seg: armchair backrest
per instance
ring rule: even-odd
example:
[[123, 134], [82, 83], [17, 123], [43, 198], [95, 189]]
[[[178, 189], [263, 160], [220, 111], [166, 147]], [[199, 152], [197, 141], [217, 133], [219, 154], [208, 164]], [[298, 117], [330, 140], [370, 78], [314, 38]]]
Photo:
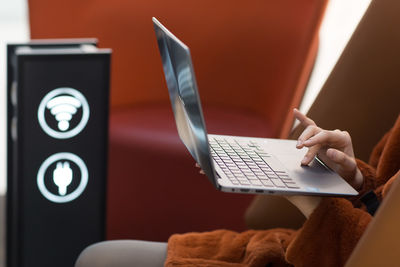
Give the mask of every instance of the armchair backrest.
[[[373, 147], [385, 133], [394, 123], [400, 112], [400, 32], [397, 28], [400, 24], [400, 2], [393, 0], [372, 0], [370, 5], [335, 67], [308, 113], [322, 128], [339, 128], [350, 132], [357, 157], [367, 161]], [[400, 246], [400, 218], [398, 210], [400, 206], [400, 179], [396, 180], [347, 262], [345, 267], [370, 266], [395, 266], [399, 264]], [[297, 136], [301, 129], [297, 128], [293, 135]]]
[[[356, 157], [367, 161], [374, 146], [393, 124], [400, 112], [400, 32], [397, 27], [400, 23], [400, 2], [393, 0], [373, 0], [346, 47], [333, 70], [307, 114], [322, 128], [347, 130], [351, 135]], [[288, 203], [277, 200], [271, 200], [269, 196], [256, 196], [246, 213], [246, 222], [249, 227], [260, 229], [267, 227], [271, 220], [265, 212], [266, 205], [277, 202], [277, 205], [289, 205]], [[287, 225], [296, 227], [303, 225], [304, 217], [296, 212], [297, 216]], [[290, 135], [294, 140], [301, 134], [303, 128], [298, 125]], [[370, 242], [371, 248], [375, 246], [371, 236]], [[379, 260], [386, 260], [385, 257], [379, 256]], [[391, 254], [392, 247], [386, 252]], [[358, 257], [368, 253], [360, 253]], [[365, 266], [361, 264], [351, 266]], [[398, 238], [398, 234], [392, 236]]]
[[234, 107], [263, 116], [268, 124], [273, 126], [273, 136], [284, 135], [289, 131], [290, 125], [284, 126], [290, 107], [298, 105], [301, 99], [313, 65], [318, 43], [318, 31], [327, 0], [311, 0], [293, 1], [289, 0], [271, 1], [259, 0], [250, 2], [223, 0], [185, 1], [173, 0], [169, 1], [151, 0], [142, 1], [120, 0], [106, 0], [86, 1], [76, 0], [61, 1], [45, 0], [28, 0], [31, 38], [61, 38], [98, 37], [100, 46], [112, 48], [113, 52], [111, 95], [112, 107], [167, 102], [168, 97], [150, 17], [155, 16], [191, 48], [196, 73], [203, 104]]
[[[400, 24], [400, 2], [391, 0], [373, 0], [346, 47], [333, 70], [307, 114], [321, 127], [325, 129], [336, 129], [347, 130], [352, 137], [356, 157], [367, 161], [374, 146], [394, 123], [400, 111], [400, 32], [397, 28]], [[300, 127], [291, 134], [293, 138], [299, 135], [302, 129]]]

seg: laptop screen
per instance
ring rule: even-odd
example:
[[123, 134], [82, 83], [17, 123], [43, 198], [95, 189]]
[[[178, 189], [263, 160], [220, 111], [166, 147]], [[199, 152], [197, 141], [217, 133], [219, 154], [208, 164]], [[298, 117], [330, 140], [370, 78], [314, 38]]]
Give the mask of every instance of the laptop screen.
[[203, 116], [192, 63], [189, 48], [178, 39], [153, 17], [153, 22], [163, 66], [166, 81], [179, 136], [189, 151], [192, 156], [201, 167], [212, 183], [216, 185], [213, 166], [210, 157], [210, 153], [205, 125]]

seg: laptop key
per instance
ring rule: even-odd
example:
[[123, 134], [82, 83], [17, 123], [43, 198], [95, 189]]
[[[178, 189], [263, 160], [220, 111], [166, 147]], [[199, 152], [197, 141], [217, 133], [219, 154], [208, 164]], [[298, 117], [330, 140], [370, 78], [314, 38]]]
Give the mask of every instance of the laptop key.
[[289, 178], [289, 175], [285, 174], [284, 175], [280, 174], [277, 175], [282, 179], [286, 179]]
[[250, 182], [246, 180], [241, 180], [238, 182], [242, 185], [250, 185]]
[[276, 187], [282, 188], [286, 187], [285, 183], [284, 183], [279, 179], [271, 179], [271, 180]]
[[296, 183], [292, 180], [294, 179], [288, 178], [280, 178], [283, 182], [288, 183]]
[[275, 187], [273, 183], [269, 180], [261, 180], [262, 184], [267, 187]]
[[267, 176], [271, 179], [278, 179], [279, 178], [276, 174], [272, 173], [267, 173]]
[[250, 181], [252, 185], [260, 186], [263, 185], [261, 181], [257, 179], [258, 180], [252, 180]]
[[266, 169], [268, 168], [261, 167], [261, 170], [266, 173], [272, 173], [270, 174], [274, 173], [270, 168]]
[[287, 187], [293, 189], [299, 189], [300, 187], [298, 185], [294, 184], [286, 184]]

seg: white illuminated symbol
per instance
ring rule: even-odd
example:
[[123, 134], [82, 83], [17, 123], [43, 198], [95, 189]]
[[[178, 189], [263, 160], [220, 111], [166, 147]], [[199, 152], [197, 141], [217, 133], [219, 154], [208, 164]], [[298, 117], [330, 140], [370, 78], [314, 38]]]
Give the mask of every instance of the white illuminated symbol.
[[81, 105], [80, 101], [72, 96], [61, 95], [51, 99], [47, 104], [46, 107], [51, 110], [51, 114], [53, 114], [58, 122], [58, 126], [59, 130], [64, 131], [66, 131], [69, 127], [69, 122], [72, 118], [72, 117], [77, 111], [77, 107], [78, 109]]
[[58, 189], [58, 193], [63, 196], [66, 195], [68, 185], [72, 182], [73, 174], [72, 170], [68, 161], [63, 162], [65, 163], [59, 162], [58, 161], [56, 168], [53, 172], [53, 180], [56, 185], [57, 185]]
[[[90, 111], [88, 103], [84, 95], [75, 89], [67, 87], [60, 87], [62, 88], [57, 88], [49, 92], [42, 100], [39, 105], [37, 114], [39, 123], [43, 130], [49, 135], [55, 138], [62, 139], [70, 138], [80, 133], [86, 125], [89, 119]], [[58, 122], [57, 128], [54, 129], [48, 125], [45, 114], [48, 109]], [[79, 108], [82, 108], [82, 115], [79, 122], [75, 127], [70, 125], [71, 120], [76, 114]]]
[[[82, 159], [76, 155], [68, 152], [63, 152], [59, 153], [56, 153], [45, 160], [40, 167], [37, 176], [37, 183], [39, 190], [45, 198], [53, 202], [60, 203], [70, 202], [78, 197], [83, 193], [88, 183], [88, 170]], [[52, 171], [52, 179], [55, 185], [57, 185], [58, 191], [56, 194], [49, 191], [45, 183], [45, 176], [49, 167], [54, 166], [55, 162], [57, 166], [53, 169], [49, 169]], [[79, 178], [80, 175], [80, 181], [78, 186], [73, 190], [67, 194], [67, 189], [73, 180]], [[80, 170], [74, 172], [70, 165], [71, 163], [75, 164]]]

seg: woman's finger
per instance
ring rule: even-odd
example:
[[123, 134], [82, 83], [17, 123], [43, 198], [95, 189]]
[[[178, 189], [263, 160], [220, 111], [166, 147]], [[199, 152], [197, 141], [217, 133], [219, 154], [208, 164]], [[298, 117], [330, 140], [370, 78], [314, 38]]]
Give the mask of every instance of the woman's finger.
[[329, 148], [326, 152], [327, 157], [332, 161], [340, 166], [342, 172], [353, 172], [356, 168], [356, 163], [354, 159], [343, 152], [339, 150], [333, 148]]
[[316, 145], [314, 146], [309, 148], [307, 152], [303, 158], [301, 162], [302, 165], [308, 165], [314, 158], [317, 154], [321, 147], [320, 145]]
[[329, 131], [323, 130], [318, 133], [303, 142], [304, 146], [309, 147], [315, 146], [316, 145], [327, 146], [339, 149], [341, 149], [347, 145], [348, 141], [346, 135], [342, 132], [338, 130], [333, 131]]
[[[198, 168], [202, 168], [200, 166], [196, 161], [195, 166]], [[204, 175], [205, 174], [203, 170], [201, 169], [199, 171], [199, 173]]]
[[313, 120], [309, 118], [298, 110], [299, 109], [295, 109], [293, 110], [294, 114], [294, 117], [298, 120], [299, 120], [302, 125], [306, 127], [310, 125], [316, 125], [314, 121]]
[[306, 127], [306, 128], [299, 137], [297, 142], [296, 147], [300, 149], [301, 148], [304, 146], [304, 141], [308, 140], [309, 139], [313, 136], [319, 133], [321, 130], [320, 128], [314, 125], [310, 125]]

